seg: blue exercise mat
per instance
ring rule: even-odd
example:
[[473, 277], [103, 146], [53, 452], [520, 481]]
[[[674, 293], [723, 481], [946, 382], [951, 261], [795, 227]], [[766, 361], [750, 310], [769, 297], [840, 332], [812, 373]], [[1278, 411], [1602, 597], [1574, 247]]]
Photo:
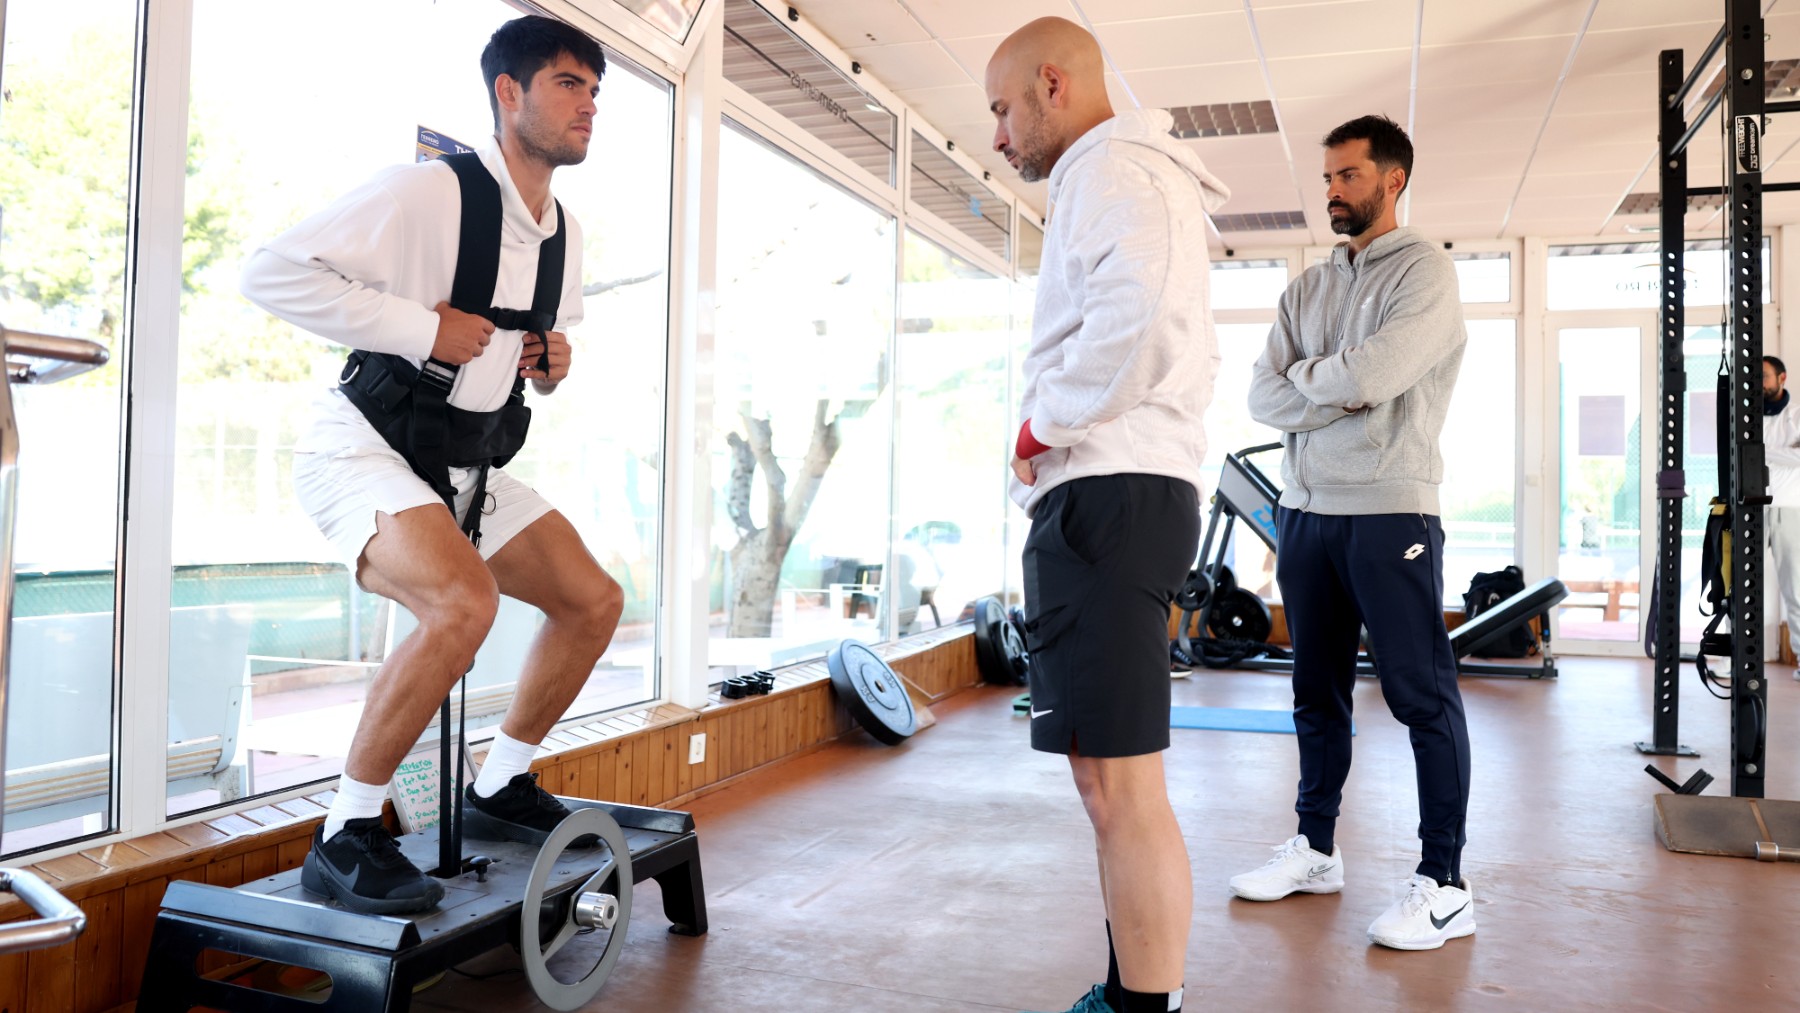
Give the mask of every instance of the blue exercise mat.
[[1257, 732], [1284, 734], [1296, 734], [1292, 710], [1264, 710], [1252, 709], [1174, 706], [1171, 710], [1171, 728], [1182, 728]]

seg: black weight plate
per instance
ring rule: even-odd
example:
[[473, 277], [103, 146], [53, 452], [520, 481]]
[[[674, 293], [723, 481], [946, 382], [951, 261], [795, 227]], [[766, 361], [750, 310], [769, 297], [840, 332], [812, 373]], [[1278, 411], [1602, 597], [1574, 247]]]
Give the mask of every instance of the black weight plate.
[[995, 685], [1011, 685], [1016, 683], [1008, 656], [1004, 653], [1002, 627], [1008, 625], [1004, 609], [997, 598], [989, 596], [975, 602], [974, 633], [978, 669], [984, 682]]
[[1240, 588], [1225, 594], [1218, 595], [1209, 615], [1208, 626], [1216, 637], [1266, 642], [1272, 630], [1272, 617], [1268, 607], [1256, 594]]
[[1198, 612], [1204, 607], [1211, 593], [1211, 583], [1204, 570], [1196, 569], [1190, 572], [1174, 599], [1176, 606], [1187, 612]]
[[1029, 658], [1024, 638], [1018, 623], [1009, 618], [1001, 623], [999, 630], [999, 643], [1007, 668], [1010, 683], [1017, 685], [1026, 685]]
[[878, 740], [895, 746], [917, 731], [917, 716], [901, 679], [874, 651], [860, 641], [844, 640], [827, 656], [831, 681], [853, 717]]
[[1221, 598], [1238, 589], [1238, 584], [1230, 567], [1226, 565], [1220, 565], [1213, 579], [1215, 598]]

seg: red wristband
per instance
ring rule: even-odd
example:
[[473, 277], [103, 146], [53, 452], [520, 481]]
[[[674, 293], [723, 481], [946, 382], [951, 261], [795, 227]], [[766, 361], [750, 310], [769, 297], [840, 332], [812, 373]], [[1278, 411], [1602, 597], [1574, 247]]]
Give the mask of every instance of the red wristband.
[[1029, 460], [1052, 448], [1035, 438], [1030, 429], [1030, 420], [1026, 419], [1023, 423], [1019, 432], [1015, 447], [1015, 454], [1019, 459]]

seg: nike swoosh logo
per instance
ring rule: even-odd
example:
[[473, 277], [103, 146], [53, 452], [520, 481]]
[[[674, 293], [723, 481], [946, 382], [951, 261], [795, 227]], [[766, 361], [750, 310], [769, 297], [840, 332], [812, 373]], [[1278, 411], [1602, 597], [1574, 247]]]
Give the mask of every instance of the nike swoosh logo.
[[1309, 869], [1308, 874], [1308, 878], [1320, 878], [1329, 872], [1331, 867], [1328, 865], [1322, 865]]
[[1430, 915], [1430, 920], [1436, 929], [1441, 930], [1468, 906], [1467, 901], [1465, 904], [1441, 919], [1434, 915]]
[[1030, 718], [1035, 719], [1053, 713], [1054, 709], [1049, 709], [1041, 711], [1034, 709], [1030, 713]]

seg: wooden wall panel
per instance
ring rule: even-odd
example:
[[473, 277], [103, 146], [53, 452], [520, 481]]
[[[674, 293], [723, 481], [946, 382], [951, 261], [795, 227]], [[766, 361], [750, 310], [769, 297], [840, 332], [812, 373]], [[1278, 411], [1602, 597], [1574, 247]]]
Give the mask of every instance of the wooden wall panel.
[[0, 956], [0, 1013], [27, 1013], [26, 999], [27, 977], [27, 956], [23, 953]]

